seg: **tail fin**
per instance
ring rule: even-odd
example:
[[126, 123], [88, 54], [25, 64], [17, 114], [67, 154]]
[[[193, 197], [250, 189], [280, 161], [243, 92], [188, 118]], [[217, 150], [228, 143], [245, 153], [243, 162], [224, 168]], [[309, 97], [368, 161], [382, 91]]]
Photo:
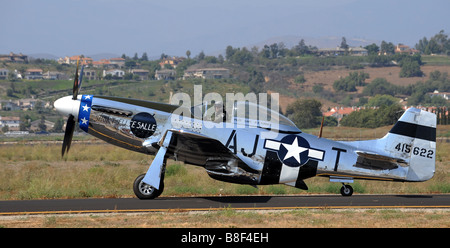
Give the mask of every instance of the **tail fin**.
[[409, 108], [400, 118], [394, 126], [383, 139], [386, 143], [385, 150], [393, 157], [404, 159], [405, 161], [409, 161], [409, 169], [406, 177], [406, 181], [425, 181], [430, 179], [434, 176], [435, 168], [436, 144], [436, 115], [426, 111], [414, 108]]

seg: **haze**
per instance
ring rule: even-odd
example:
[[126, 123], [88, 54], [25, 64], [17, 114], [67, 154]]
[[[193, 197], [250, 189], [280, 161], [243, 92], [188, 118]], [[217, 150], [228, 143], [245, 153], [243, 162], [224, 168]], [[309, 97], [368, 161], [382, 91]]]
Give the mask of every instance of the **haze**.
[[27, 54], [36, 53], [46, 53], [59, 56], [106, 53], [134, 55], [147, 52], [149, 56], [158, 56], [163, 53], [176, 56], [185, 56], [187, 49], [195, 56], [201, 51], [210, 54], [222, 51], [229, 45], [236, 47], [250, 46], [275, 37], [311, 37], [316, 38], [334, 36], [339, 38], [385, 41], [413, 46], [424, 36], [430, 37], [442, 30], [450, 31], [450, 0], [433, 0], [429, 1], [409, 0], [392, 1], [350, 0], [339, 1], [329, 0], [302, 1], [296, 0], [261, 1], [257, 0], [229, 0], [225, 1], [191, 0], [154, 1], [138, 0], [40, 0], [7, 0], [2, 3], [1, 25], [0, 54], [5, 54], [10, 52]]

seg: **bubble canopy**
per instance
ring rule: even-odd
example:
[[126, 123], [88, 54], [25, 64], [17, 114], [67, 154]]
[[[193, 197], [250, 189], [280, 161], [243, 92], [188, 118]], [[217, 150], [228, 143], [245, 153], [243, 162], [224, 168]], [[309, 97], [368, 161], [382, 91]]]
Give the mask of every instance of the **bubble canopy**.
[[[275, 111], [264, 106], [247, 101], [239, 101], [232, 104], [231, 111], [229, 111], [230, 107], [227, 108], [226, 104], [220, 102], [208, 106], [206, 102], [192, 107], [191, 112], [194, 117], [198, 119], [209, 120], [217, 122], [230, 122], [235, 124], [239, 127], [248, 128], [263, 128], [277, 131], [281, 131], [297, 133], [301, 132], [292, 121], [277, 111]], [[221, 112], [222, 116], [218, 117]]]

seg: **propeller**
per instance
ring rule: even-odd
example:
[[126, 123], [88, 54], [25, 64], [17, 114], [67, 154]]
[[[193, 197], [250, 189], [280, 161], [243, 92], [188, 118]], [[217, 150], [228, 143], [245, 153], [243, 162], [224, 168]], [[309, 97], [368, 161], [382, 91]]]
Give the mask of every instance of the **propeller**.
[[72, 139], [75, 126], [75, 123], [74, 116], [70, 114], [66, 124], [66, 128], [64, 136], [63, 144], [62, 149], [62, 158], [67, 150], [67, 152], [69, 151]]
[[[64, 136], [63, 144], [62, 149], [62, 155], [63, 157], [65, 153], [69, 151], [74, 131], [75, 127], [75, 117], [71, 114], [69, 114], [69, 117], [66, 124], [66, 128]], [[81, 69], [80, 76], [78, 74], [79, 65], [79, 61], [77, 59], [77, 64], [74, 82], [73, 87], [73, 95], [72, 100], [77, 100], [78, 93], [81, 87], [84, 65], [83, 65]]]

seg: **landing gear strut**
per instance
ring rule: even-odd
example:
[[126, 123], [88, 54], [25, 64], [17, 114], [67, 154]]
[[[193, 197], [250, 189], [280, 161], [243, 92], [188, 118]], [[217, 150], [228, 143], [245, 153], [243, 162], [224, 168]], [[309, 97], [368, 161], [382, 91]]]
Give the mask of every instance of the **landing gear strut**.
[[351, 196], [353, 194], [353, 190], [352, 186], [348, 185], [346, 185], [343, 183], [342, 183], [343, 185], [340, 190], [342, 196]]

